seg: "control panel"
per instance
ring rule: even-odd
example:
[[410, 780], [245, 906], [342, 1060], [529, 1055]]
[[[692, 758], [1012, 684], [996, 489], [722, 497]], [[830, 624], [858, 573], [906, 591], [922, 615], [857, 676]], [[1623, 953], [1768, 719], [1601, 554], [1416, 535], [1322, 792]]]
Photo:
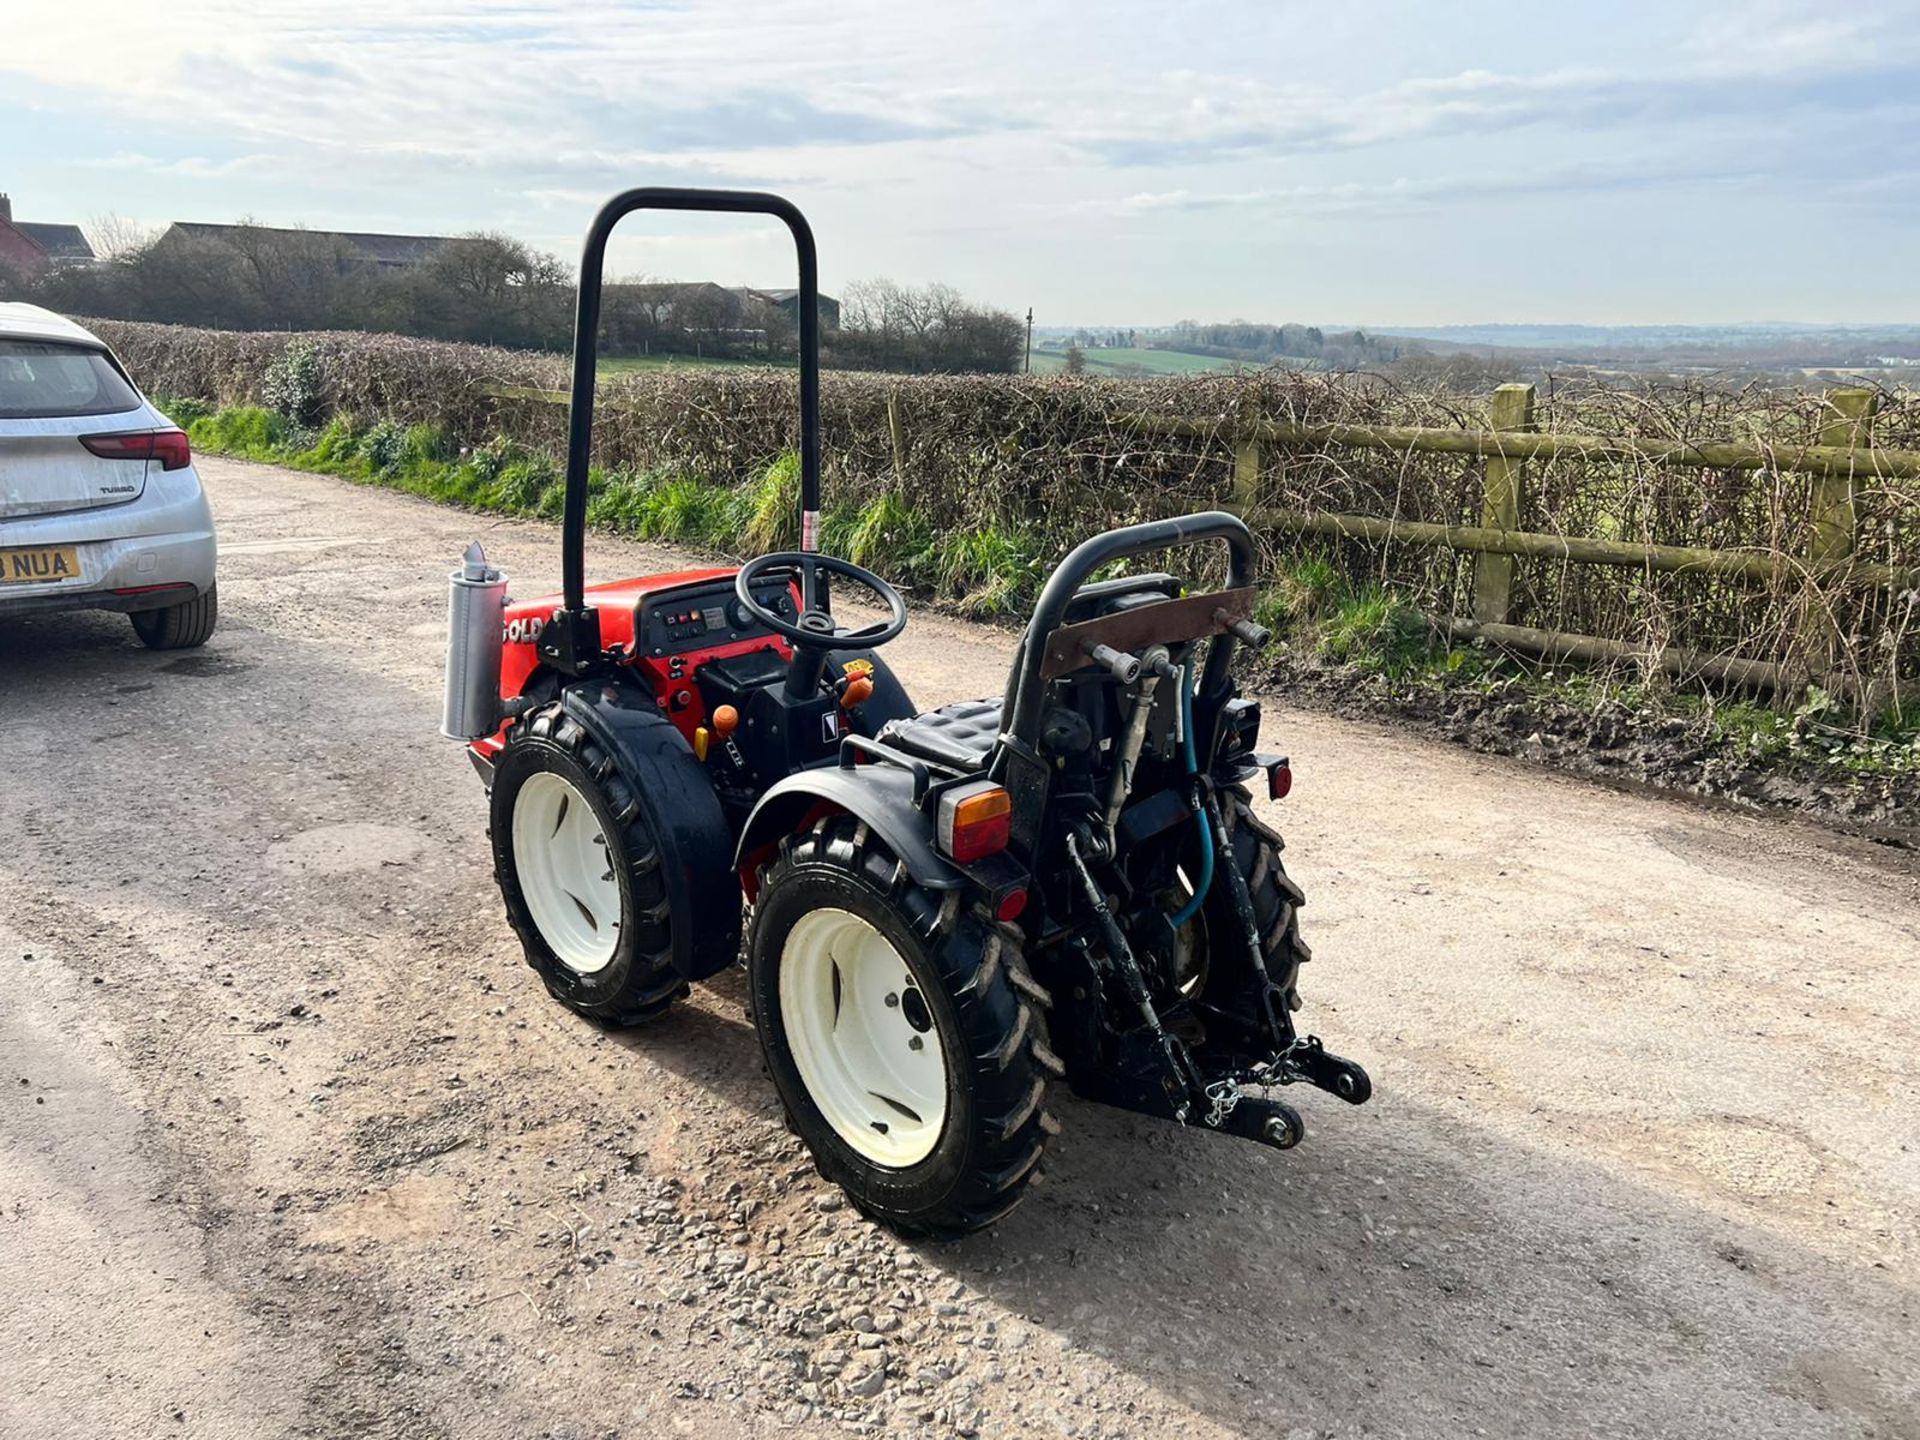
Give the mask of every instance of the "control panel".
[[[651, 594], [642, 601], [636, 629], [644, 654], [656, 657], [704, 650], [742, 640], [764, 637], [770, 633], [750, 615], [735, 594], [732, 581], [726, 580]], [[753, 591], [759, 603], [780, 617], [791, 620], [797, 613], [790, 588], [775, 579]]]

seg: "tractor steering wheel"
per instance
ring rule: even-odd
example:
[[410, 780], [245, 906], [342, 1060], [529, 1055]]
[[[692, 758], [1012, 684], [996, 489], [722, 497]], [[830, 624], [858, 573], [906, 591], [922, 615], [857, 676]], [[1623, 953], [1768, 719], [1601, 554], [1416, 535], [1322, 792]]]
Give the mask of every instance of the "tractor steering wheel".
[[[904, 599], [886, 580], [848, 561], [815, 552], [778, 552], [752, 559], [737, 572], [735, 584], [736, 599], [756, 621], [801, 649], [822, 650], [853, 647], [876, 648], [896, 638], [905, 628], [909, 614]], [[891, 610], [888, 620], [852, 630], [839, 627], [825, 608], [816, 608], [823, 589], [816, 578], [821, 572], [847, 577], [877, 597]], [[802, 614], [792, 623], [769, 610], [754, 595], [751, 587], [775, 570], [797, 571], [801, 580]]]

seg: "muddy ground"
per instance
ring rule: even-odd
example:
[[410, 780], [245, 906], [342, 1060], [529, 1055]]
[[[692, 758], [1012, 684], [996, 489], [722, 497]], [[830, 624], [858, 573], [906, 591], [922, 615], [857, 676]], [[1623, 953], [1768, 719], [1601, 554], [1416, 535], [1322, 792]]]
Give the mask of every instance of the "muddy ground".
[[[1268, 703], [1268, 739], [1294, 756], [1296, 793], [1271, 811], [1309, 898], [1305, 1020], [1374, 1073], [1378, 1098], [1361, 1111], [1307, 1094], [1308, 1142], [1285, 1156], [1062, 1100], [1047, 1180], [995, 1231], [954, 1246], [907, 1245], [863, 1223], [820, 1183], [784, 1132], [731, 976], [650, 1030], [606, 1035], [549, 1003], [504, 927], [485, 856], [483, 792], [437, 724], [443, 574], [475, 531], [530, 594], [558, 573], [555, 533], [267, 467], [204, 462], [224, 541], [221, 631], [202, 653], [150, 655], [109, 615], [0, 623], [0, 1372], [0, 1435], [726, 1437], [847, 1433], [1038, 1435], [1920, 1436], [1920, 872], [1912, 855], [1805, 826], [1611, 790], [1395, 731]], [[923, 704], [994, 691], [1007, 663], [1006, 635], [928, 616], [892, 652]], [[596, 541], [596, 574], [664, 568], [665, 551]]]
[[1519, 680], [1457, 681], [1429, 676], [1397, 681], [1276, 647], [1262, 666], [1265, 685], [1293, 702], [1342, 718], [1378, 720], [1465, 746], [1477, 752], [1521, 758], [1603, 783], [1667, 790], [1740, 808], [1804, 817], [1888, 845], [1920, 851], [1920, 771], [1852, 768], [1819, 757], [1819, 746], [1807, 743], [1800, 754], [1756, 755], [1728, 735], [1717, 733], [1704, 715], [1633, 709], [1617, 701], [1578, 706]]

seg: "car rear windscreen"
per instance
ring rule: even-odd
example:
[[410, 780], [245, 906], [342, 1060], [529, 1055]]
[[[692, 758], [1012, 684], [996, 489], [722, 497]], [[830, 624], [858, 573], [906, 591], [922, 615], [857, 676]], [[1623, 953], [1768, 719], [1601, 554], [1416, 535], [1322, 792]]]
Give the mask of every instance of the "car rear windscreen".
[[113, 414], [137, 409], [141, 402], [133, 388], [102, 353], [80, 347], [45, 341], [0, 338], [0, 420]]

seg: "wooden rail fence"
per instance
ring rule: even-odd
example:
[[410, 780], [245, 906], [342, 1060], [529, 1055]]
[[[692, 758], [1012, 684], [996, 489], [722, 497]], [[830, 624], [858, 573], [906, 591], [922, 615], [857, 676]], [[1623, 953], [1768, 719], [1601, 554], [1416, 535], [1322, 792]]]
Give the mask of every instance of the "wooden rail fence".
[[[1865, 388], [1830, 391], [1826, 398], [1834, 413], [1815, 445], [1765, 445], [1723, 441], [1653, 441], [1603, 436], [1540, 433], [1534, 430], [1535, 387], [1510, 383], [1494, 391], [1486, 429], [1269, 422], [1244, 418], [1230, 427], [1187, 419], [1134, 415], [1127, 423], [1139, 433], [1172, 437], [1216, 437], [1233, 447], [1235, 504], [1251, 522], [1280, 531], [1448, 548], [1474, 554], [1472, 617], [1445, 622], [1451, 632], [1554, 658], [1620, 660], [1747, 685], [1783, 688], [1807, 681], [1808, 670], [1772, 662], [1724, 657], [1511, 624], [1510, 616], [1515, 565], [1523, 558], [1779, 581], [1795, 576], [1876, 588], [1920, 588], [1920, 569], [1859, 562], [1854, 556], [1857, 533], [1856, 484], [1861, 478], [1920, 479], [1920, 451], [1873, 449], [1870, 432], [1879, 394]], [[1564, 459], [1649, 465], [1811, 473], [1814, 478], [1812, 532], [1806, 555], [1659, 544], [1522, 530], [1519, 515], [1527, 461]], [[1449, 525], [1374, 516], [1262, 506], [1258, 487], [1269, 447], [1291, 449], [1334, 447], [1483, 457], [1484, 461], [1479, 525]]]

